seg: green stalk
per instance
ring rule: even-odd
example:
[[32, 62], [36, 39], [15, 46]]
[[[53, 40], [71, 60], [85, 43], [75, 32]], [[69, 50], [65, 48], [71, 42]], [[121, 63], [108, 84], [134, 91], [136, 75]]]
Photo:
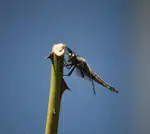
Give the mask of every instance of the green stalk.
[[51, 58], [52, 62], [51, 75], [51, 83], [49, 99], [48, 108], [47, 116], [46, 127], [45, 134], [57, 134], [58, 125], [59, 119], [59, 115], [61, 100], [61, 95], [62, 91], [61, 93], [63, 86], [62, 88], [63, 83], [62, 85], [63, 75], [62, 77], [63, 71], [63, 56], [59, 57], [54, 54], [53, 55]]

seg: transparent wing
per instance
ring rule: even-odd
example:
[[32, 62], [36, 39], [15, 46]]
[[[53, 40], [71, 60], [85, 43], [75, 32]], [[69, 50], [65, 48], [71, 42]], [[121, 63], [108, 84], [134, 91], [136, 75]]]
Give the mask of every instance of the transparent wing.
[[90, 81], [88, 82], [92, 82], [93, 91], [94, 95], [96, 94], [95, 89], [94, 81], [90, 78], [85, 75], [82, 71], [83, 70], [81, 70], [77, 68], [75, 70], [76, 77], [77, 76], [84, 79]]
[[70, 54], [67, 48], [66, 47], [64, 55], [64, 59], [67, 63], [69, 59], [69, 54]]
[[76, 76], [81, 77], [79, 78], [84, 78], [84, 74], [80, 69], [76, 68], [75, 71]]
[[81, 69], [77, 68], [75, 70], [75, 75], [86, 80], [92, 81], [91, 80]]

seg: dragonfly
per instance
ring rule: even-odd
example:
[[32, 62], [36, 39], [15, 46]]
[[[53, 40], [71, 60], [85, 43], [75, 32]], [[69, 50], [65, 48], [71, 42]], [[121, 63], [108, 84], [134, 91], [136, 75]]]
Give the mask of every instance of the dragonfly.
[[66, 49], [65, 52], [64, 65], [69, 71], [70, 72], [66, 75], [63, 76], [70, 76], [76, 68], [76, 72], [77, 76], [79, 76], [83, 78], [88, 78], [92, 83], [94, 95], [96, 94], [95, 88], [94, 81], [99, 84], [100, 84], [108, 89], [113, 92], [119, 93], [119, 91], [115, 88], [111, 86], [101, 79], [89, 66], [86, 60], [78, 55], [74, 52], [68, 47], [64, 48]]

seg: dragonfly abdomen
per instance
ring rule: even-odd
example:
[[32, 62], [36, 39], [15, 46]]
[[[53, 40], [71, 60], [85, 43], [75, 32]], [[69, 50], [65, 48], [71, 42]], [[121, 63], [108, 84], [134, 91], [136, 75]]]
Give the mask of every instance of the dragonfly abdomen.
[[118, 93], [120, 92], [113, 87], [109, 85], [105, 82], [97, 75], [93, 72], [92, 73], [92, 79], [99, 84], [100, 84], [107, 88], [111, 91], [114, 92]]
[[110, 86], [99, 77], [96, 73], [92, 71], [91, 75], [92, 73], [92, 79], [99, 84], [100, 84], [105, 87], [108, 88], [110, 88]]

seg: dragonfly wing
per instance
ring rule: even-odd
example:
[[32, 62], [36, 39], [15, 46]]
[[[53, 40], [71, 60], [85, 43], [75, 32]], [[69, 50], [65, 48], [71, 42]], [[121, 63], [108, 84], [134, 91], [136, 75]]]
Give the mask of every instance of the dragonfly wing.
[[67, 63], [69, 59], [69, 53], [68, 49], [65, 49], [64, 58], [64, 59]]
[[75, 72], [76, 76], [77, 76], [86, 80], [92, 81], [91, 80], [87, 75], [86, 75], [84, 71], [76, 67]]
[[94, 82], [91, 78], [87, 77], [82, 71], [83, 70], [81, 70], [77, 68], [76, 67], [76, 71], [74, 72], [76, 72], [76, 76], [77, 76], [84, 79], [89, 81], [92, 82], [93, 92], [95, 96], [96, 94]]
[[77, 68], [76, 69], [75, 71], [76, 75], [77, 76], [81, 78], [84, 78], [85, 76], [83, 72], [81, 72], [83, 71]]

